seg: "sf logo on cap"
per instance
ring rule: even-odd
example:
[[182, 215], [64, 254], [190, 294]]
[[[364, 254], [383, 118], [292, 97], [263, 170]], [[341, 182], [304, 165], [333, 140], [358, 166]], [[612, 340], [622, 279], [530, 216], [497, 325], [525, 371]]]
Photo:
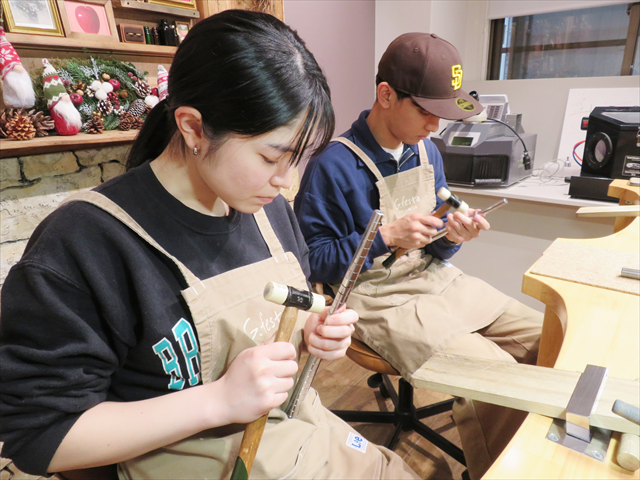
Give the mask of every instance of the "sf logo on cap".
[[452, 83], [451, 83], [454, 90], [457, 90], [461, 88], [462, 82], [462, 76], [463, 74], [462, 70], [461, 65], [457, 64], [459, 65], [453, 65], [452, 68]]

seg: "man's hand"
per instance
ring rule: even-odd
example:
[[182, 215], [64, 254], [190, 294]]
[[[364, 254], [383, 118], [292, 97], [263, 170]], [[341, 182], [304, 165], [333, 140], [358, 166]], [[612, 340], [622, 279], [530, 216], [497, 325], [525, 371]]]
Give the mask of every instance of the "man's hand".
[[380, 226], [379, 230], [386, 245], [390, 247], [394, 246], [407, 249], [421, 248], [430, 243], [432, 236], [436, 234], [438, 229], [442, 228], [443, 224], [442, 220], [433, 216], [415, 212], [406, 215], [395, 221], [385, 225]]
[[477, 215], [472, 218], [468, 217], [478, 210], [470, 209], [464, 214], [458, 212], [448, 214], [446, 226], [447, 232], [446, 238], [453, 243], [463, 243], [479, 236], [481, 230], [490, 230], [490, 223], [481, 215]]

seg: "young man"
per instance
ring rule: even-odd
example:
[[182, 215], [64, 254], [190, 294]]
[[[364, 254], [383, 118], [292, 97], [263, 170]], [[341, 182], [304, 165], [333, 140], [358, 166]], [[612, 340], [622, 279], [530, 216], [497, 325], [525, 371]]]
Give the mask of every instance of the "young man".
[[[448, 214], [444, 220], [430, 215], [442, 202], [434, 193], [442, 187], [447, 187], [441, 155], [427, 136], [438, 131], [440, 118], [459, 120], [481, 113], [482, 106], [461, 89], [462, 71], [460, 56], [454, 46], [434, 34], [408, 33], [399, 37], [389, 45], [378, 66], [376, 99], [371, 110], [362, 112], [350, 129], [308, 163], [295, 202], [295, 210], [310, 251], [311, 281], [329, 284], [336, 292], [374, 209], [380, 208], [385, 215], [348, 305], [360, 314], [355, 334], [408, 378], [436, 351], [516, 362], [536, 363], [543, 315], [508, 297], [481, 280], [466, 275], [447, 262], [463, 244], [491, 227], [482, 216], [468, 217], [473, 212]], [[458, 398], [453, 410], [471, 478], [479, 480], [506, 445], [524, 418], [524, 413]], [[389, 270], [381, 264], [395, 248], [414, 249], [398, 259]], [[446, 236], [434, 242], [430, 239], [441, 228], [446, 228]]]

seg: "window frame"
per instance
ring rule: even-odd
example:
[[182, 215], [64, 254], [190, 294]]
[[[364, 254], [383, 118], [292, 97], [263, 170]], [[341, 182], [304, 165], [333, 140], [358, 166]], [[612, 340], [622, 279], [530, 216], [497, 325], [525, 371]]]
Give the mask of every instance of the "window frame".
[[[626, 40], [612, 40], [581, 42], [556, 45], [551, 49], [555, 50], [598, 47], [603, 46], [625, 46], [624, 50], [620, 76], [630, 76], [634, 67], [633, 62], [638, 42], [638, 34], [640, 30], [640, 2], [628, 4], [627, 11], [629, 18], [629, 24]], [[491, 19], [487, 72], [487, 80], [500, 80], [501, 58], [504, 53], [512, 54], [515, 52], [532, 51], [538, 46], [532, 45], [521, 47], [502, 47], [504, 31], [505, 18]], [[506, 79], [510, 80], [512, 64], [509, 63], [509, 72]], [[533, 17], [533, 15], [525, 15], [522, 17]], [[635, 69], [640, 69], [640, 65], [636, 65]], [[515, 44], [512, 40], [511, 45]]]

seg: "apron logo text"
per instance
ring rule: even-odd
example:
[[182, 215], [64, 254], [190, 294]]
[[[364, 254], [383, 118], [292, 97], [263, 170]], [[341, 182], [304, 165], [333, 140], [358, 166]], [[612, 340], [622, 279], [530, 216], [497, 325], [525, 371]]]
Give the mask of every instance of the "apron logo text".
[[401, 198], [396, 198], [394, 202], [395, 203], [395, 207], [399, 212], [404, 213], [413, 210], [417, 208], [421, 198], [417, 195], [415, 195], [408, 198], [404, 196]]
[[264, 318], [262, 312], [259, 313], [259, 320], [252, 322], [251, 317], [247, 318], [243, 326], [244, 333], [251, 337], [252, 340], [256, 341], [256, 338], [263, 338], [268, 339], [270, 335], [268, 334], [279, 326], [282, 312], [274, 311], [272, 317]]

